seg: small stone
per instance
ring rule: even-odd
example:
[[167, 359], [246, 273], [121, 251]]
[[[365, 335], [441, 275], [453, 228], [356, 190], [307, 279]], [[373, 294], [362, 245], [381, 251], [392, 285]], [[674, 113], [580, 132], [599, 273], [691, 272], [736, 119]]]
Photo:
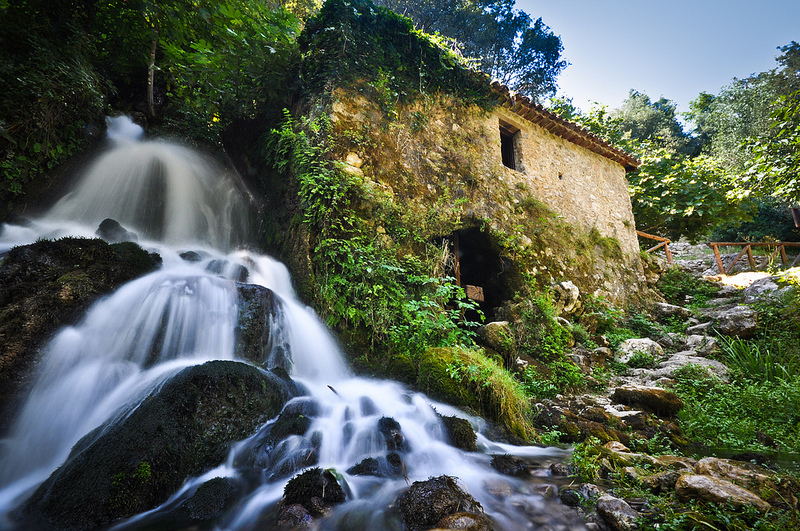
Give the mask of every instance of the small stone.
[[603, 445], [604, 448], [618, 452], [626, 452], [630, 453], [630, 449], [623, 444], [617, 441], [610, 441]]
[[621, 499], [605, 494], [598, 499], [596, 508], [599, 516], [615, 531], [632, 531], [638, 529], [637, 519], [639, 515], [636, 511], [632, 509], [628, 503]]
[[770, 504], [751, 492], [728, 481], [706, 475], [692, 474], [684, 474], [677, 480], [675, 487], [675, 491], [679, 499], [684, 502], [694, 499], [720, 504], [729, 504], [735, 507], [754, 507], [760, 511], [765, 512], [771, 508]]
[[572, 507], [577, 507], [581, 505], [583, 500], [583, 496], [577, 490], [571, 489], [562, 489], [559, 494], [560, 499], [563, 504]]

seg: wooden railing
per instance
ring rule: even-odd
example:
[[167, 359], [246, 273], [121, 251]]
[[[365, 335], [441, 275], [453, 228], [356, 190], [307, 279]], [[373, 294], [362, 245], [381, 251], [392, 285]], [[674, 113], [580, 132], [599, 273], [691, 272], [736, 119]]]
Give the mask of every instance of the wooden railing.
[[671, 241], [670, 239], [648, 234], [637, 230], [636, 232], [638, 236], [645, 238], [654, 240], [660, 242], [652, 248], [646, 250], [647, 253], [651, 253], [659, 248], [663, 247], [665, 251], [668, 264], [673, 262], [672, 254], [669, 249], [668, 245]]
[[[753, 271], [758, 270], [752, 251], [752, 247], [776, 247], [766, 262], [762, 267], [766, 267], [770, 263], [779, 255], [784, 266], [788, 265], [788, 260], [786, 252], [786, 247], [800, 247], [800, 242], [711, 242], [706, 245], [712, 248], [720, 274], [729, 274], [740, 259], [746, 255], [750, 266]], [[737, 255], [727, 269], [723, 265], [719, 249], [719, 247], [733, 247], [731, 246], [743, 247], [742, 251]], [[794, 266], [800, 258], [800, 253], [798, 253], [790, 267]]]

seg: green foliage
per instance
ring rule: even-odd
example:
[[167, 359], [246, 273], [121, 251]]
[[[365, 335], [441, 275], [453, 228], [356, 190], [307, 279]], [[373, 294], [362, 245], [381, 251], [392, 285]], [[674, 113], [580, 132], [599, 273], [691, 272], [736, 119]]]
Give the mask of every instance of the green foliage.
[[477, 305], [466, 298], [463, 289], [457, 286], [452, 278], [433, 273], [432, 265], [412, 254], [398, 253], [396, 249], [383, 245], [357, 212], [356, 205], [364, 191], [360, 180], [341, 170], [326, 158], [332, 145], [327, 118], [296, 123], [286, 111], [284, 121], [265, 142], [265, 149], [276, 171], [293, 175], [297, 181], [302, 210], [302, 220], [315, 234], [312, 258], [314, 265], [319, 311], [330, 327], [352, 334], [350, 340], [366, 350], [366, 361], [370, 362], [371, 353], [408, 356], [415, 361], [430, 347], [473, 346], [475, 323], [465, 320], [464, 315], [476, 313]]
[[568, 63], [559, 57], [563, 48], [561, 41], [540, 18], [536, 20], [523, 11], [514, 9], [514, 0], [470, 0], [462, 2], [446, 3], [429, 0], [381, 0], [379, 4], [410, 17], [417, 27], [429, 33], [441, 34], [453, 40], [453, 46], [466, 56], [472, 58], [477, 68], [519, 92], [535, 98], [553, 94], [556, 89], [556, 78]]
[[582, 481], [589, 482], [595, 482], [600, 478], [601, 462], [603, 457], [600, 448], [602, 443], [597, 437], [589, 437], [581, 443], [575, 445], [571, 458], [575, 473]]
[[795, 227], [790, 210], [791, 203], [782, 198], [772, 197], [756, 197], [743, 202], [742, 207], [745, 213], [742, 220], [720, 224], [716, 226], [709, 237], [712, 241], [723, 242], [749, 241], [753, 242], [770, 241], [784, 241], [789, 242], [800, 241], [800, 230]]
[[729, 338], [721, 335], [718, 340], [725, 357], [724, 361], [729, 368], [738, 378], [764, 382], [790, 381], [800, 376], [800, 357], [795, 350], [784, 348], [781, 342], [772, 340], [771, 344], [766, 345], [762, 342], [750, 341], [738, 338]]
[[362, 83], [372, 83], [379, 95], [386, 96], [386, 102], [402, 100], [416, 94], [431, 94], [439, 91], [457, 96], [470, 103], [475, 103], [488, 107], [492, 104], [486, 78], [468, 69], [463, 59], [445, 46], [443, 39], [415, 30], [411, 20], [382, 7], [376, 7], [368, 0], [329, 0], [315, 17], [309, 20], [299, 40], [303, 60], [301, 73], [304, 89], [310, 93], [318, 93], [330, 82], [346, 86]]
[[570, 339], [570, 332], [558, 323], [555, 318], [556, 314], [551, 299], [547, 296], [536, 296], [533, 300], [533, 305], [526, 307], [522, 313], [520, 323], [516, 323], [513, 328], [517, 347], [520, 353], [545, 361], [560, 359]]
[[548, 362], [541, 367], [528, 366], [523, 374], [522, 383], [525, 390], [532, 398], [537, 399], [553, 398], [557, 395], [570, 391], [575, 391], [585, 387], [585, 378], [579, 367], [562, 355]]
[[713, 448], [729, 448], [741, 451], [749, 450], [758, 451], [770, 450], [757, 439], [757, 433], [761, 432], [774, 440], [778, 448], [796, 452], [800, 449], [800, 379], [780, 380], [775, 382], [740, 379], [727, 384], [703, 368], [689, 364], [672, 374], [676, 381], [674, 390], [685, 404], [679, 415], [682, 428], [690, 439]]
[[795, 202], [800, 201], [800, 187], [797, 176], [800, 171], [800, 89], [786, 96], [781, 96], [777, 103], [777, 107], [771, 114], [771, 136], [761, 137], [751, 146], [754, 154], [752, 167], [750, 167], [742, 185], [752, 192], [779, 196]]
[[707, 281], [697, 277], [679, 268], [675, 267], [668, 270], [658, 281], [657, 286], [668, 302], [672, 304], [681, 305], [686, 302], [686, 297], [690, 295], [696, 299], [700, 297], [712, 298], [719, 291], [718, 287]]
[[635, 351], [631, 356], [627, 363], [628, 366], [632, 368], [654, 368], [656, 365], [656, 361], [655, 357], [651, 354], [647, 352], [641, 351]]
[[84, 148], [90, 138], [87, 132], [100, 128], [109, 90], [106, 80], [99, 75], [89, 57], [94, 43], [82, 30], [81, 15], [62, 7], [39, 1], [9, 5], [2, 13], [3, 23], [0, 27], [0, 77], [3, 81], [3, 88], [0, 92], [0, 181], [0, 220], [30, 183], [61, 164]]
[[652, 103], [647, 95], [632, 89], [620, 108], [614, 110], [611, 117], [619, 119], [619, 129], [625, 136], [635, 140], [646, 140], [652, 142], [655, 146], [664, 148], [670, 152], [685, 155], [695, 155], [698, 148], [697, 144], [691, 136], [685, 132], [676, 114], [676, 104], [663, 97]]

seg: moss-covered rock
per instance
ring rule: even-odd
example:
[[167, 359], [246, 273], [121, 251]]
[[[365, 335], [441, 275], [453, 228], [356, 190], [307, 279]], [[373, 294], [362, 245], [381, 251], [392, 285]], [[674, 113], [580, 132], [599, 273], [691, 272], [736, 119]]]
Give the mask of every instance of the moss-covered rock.
[[455, 416], [442, 416], [441, 419], [450, 444], [455, 447], [465, 451], [477, 451], [477, 437], [469, 421]]
[[458, 485], [455, 478], [447, 476], [440, 476], [426, 481], [416, 482], [397, 497], [396, 504], [408, 529], [413, 531], [432, 528], [444, 518], [459, 512], [467, 511], [471, 513], [482, 514], [483, 510], [480, 504], [467, 492]]
[[121, 285], [159, 267], [161, 260], [158, 255], [147, 252], [134, 243], [128, 242], [109, 244], [99, 239], [65, 238], [54, 241], [44, 240], [11, 249], [0, 261], [0, 435], [19, 405], [18, 399], [30, 381], [30, 373], [42, 347], [56, 330], [63, 326], [75, 323], [98, 298], [111, 292]]
[[162, 503], [183, 484], [185, 480], [223, 462], [228, 454], [231, 444], [252, 434], [260, 424], [277, 415], [287, 400], [299, 392], [292, 382], [244, 363], [229, 361], [214, 361], [182, 370], [153, 392], [137, 407], [121, 420], [104, 424], [78, 442], [66, 462], [37, 489], [24, 508], [24, 512], [43, 528], [74, 529], [93, 529], [153, 508]]

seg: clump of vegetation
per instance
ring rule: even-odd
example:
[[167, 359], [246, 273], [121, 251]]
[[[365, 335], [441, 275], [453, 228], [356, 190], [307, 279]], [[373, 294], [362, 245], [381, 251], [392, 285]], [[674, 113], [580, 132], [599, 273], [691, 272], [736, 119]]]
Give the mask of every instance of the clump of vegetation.
[[522, 386], [502, 365], [498, 360], [487, 358], [482, 351], [454, 348], [435, 348], [427, 351], [420, 362], [419, 369], [419, 389], [431, 396], [455, 405], [470, 408], [482, 415], [501, 423], [509, 429], [512, 434], [524, 440], [535, 440], [535, 433], [528, 417], [530, 413], [529, 400]]
[[685, 304], [687, 296], [692, 295], [694, 303], [703, 300], [707, 300], [714, 297], [720, 288], [709, 282], [695, 276], [679, 268], [675, 267], [670, 269], [658, 280], [657, 287], [668, 302], [672, 304], [681, 305]]

